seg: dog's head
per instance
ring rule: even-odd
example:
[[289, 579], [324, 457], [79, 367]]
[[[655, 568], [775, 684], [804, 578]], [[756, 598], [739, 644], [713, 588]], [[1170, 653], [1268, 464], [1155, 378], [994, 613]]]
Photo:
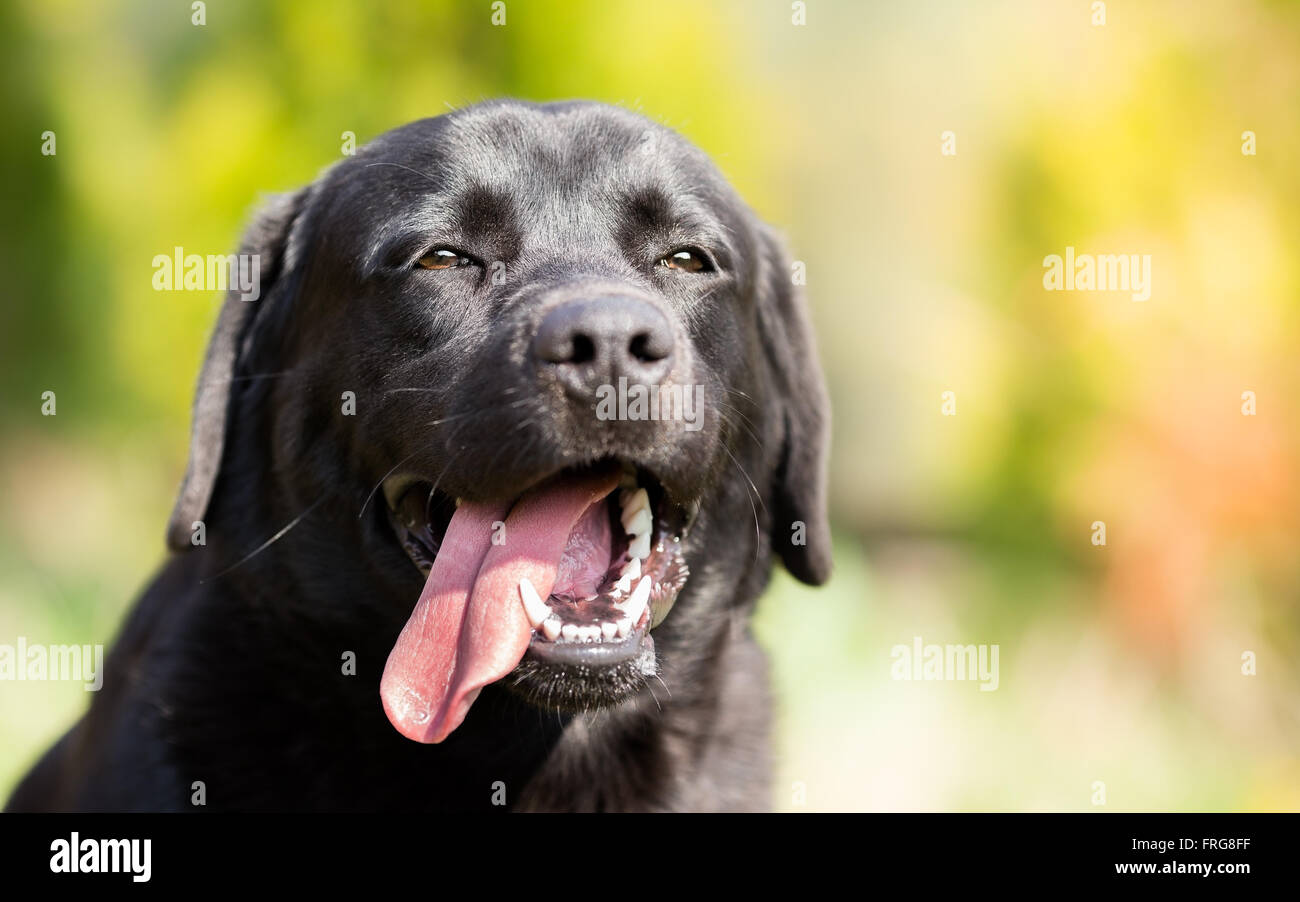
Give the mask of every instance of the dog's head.
[[[191, 549], [191, 528], [225, 497], [224, 522], [261, 511], [270, 527], [320, 509], [310, 548], [285, 555], [331, 557], [350, 574], [367, 573], [375, 605], [409, 617], [387, 660], [380, 693], [391, 722], [409, 738], [438, 743], [458, 727], [482, 687], [500, 680], [542, 705], [571, 709], [621, 702], [680, 654], [707, 654], [765, 583], [771, 550], [805, 583], [824, 582], [830, 567], [824, 476], [829, 411], [810, 331], [784, 250], [700, 152], [669, 130], [627, 111], [596, 104], [492, 102], [402, 127], [384, 135], [299, 192], [275, 200], [251, 228], [240, 252], [260, 257], [260, 298], [227, 298], [204, 365], [195, 406], [190, 464], [168, 531], [173, 549]], [[302, 573], [301, 584], [329, 592], [329, 575]]]

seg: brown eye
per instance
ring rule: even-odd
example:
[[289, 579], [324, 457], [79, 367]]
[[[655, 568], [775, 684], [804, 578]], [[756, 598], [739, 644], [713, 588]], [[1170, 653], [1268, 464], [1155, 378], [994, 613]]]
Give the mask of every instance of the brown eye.
[[469, 258], [452, 250], [444, 248], [437, 248], [420, 258], [418, 262], [421, 267], [432, 270], [443, 270], [468, 265], [472, 262]]
[[711, 266], [703, 252], [692, 248], [683, 248], [672, 252], [659, 260], [659, 265], [672, 269], [693, 273], [705, 272], [711, 270]]

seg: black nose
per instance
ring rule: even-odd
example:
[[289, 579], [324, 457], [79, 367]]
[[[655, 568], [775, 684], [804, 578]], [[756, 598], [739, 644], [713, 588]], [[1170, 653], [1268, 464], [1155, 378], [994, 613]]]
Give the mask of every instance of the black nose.
[[631, 384], [658, 385], [670, 370], [673, 347], [673, 334], [666, 316], [652, 304], [635, 298], [615, 296], [566, 302], [544, 315], [533, 342], [533, 352], [537, 361], [560, 378], [571, 390], [585, 395], [592, 393], [602, 384], [614, 384], [619, 377], [626, 377]]

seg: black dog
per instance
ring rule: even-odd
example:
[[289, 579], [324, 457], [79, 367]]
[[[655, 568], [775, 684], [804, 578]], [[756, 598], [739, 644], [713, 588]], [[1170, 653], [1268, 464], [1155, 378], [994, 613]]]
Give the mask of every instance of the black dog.
[[608, 810], [765, 809], [769, 803], [769, 707], [764, 659], [748, 630], [748, 617], [769, 576], [773, 550], [802, 582], [822, 584], [831, 568], [824, 477], [829, 412], [810, 330], [783, 250], [698, 150], [664, 127], [603, 104], [491, 102], [394, 130], [260, 214], [240, 251], [260, 258], [260, 298], [227, 297], [199, 379], [189, 465], [167, 536], [175, 553], [132, 612], [107, 662], [105, 683], [85, 718], [48, 752], [12, 796], [10, 809]]

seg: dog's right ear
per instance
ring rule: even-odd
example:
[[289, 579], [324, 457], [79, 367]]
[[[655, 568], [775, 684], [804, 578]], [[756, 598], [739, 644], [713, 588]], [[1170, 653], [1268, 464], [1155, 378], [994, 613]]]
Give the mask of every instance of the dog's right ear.
[[236, 283], [229, 286], [201, 368], [192, 411], [191, 437], [187, 469], [167, 527], [167, 545], [176, 552], [194, 548], [193, 536], [198, 522], [203, 519], [212, 496], [222, 459], [229, 417], [232, 386], [242, 352], [260, 311], [283, 291], [301, 253], [292, 240], [294, 228], [313, 191], [309, 186], [296, 192], [274, 196], [259, 212], [243, 237], [239, 251], [242, 261], [255, 254], [257, 289], [244, 295]]

